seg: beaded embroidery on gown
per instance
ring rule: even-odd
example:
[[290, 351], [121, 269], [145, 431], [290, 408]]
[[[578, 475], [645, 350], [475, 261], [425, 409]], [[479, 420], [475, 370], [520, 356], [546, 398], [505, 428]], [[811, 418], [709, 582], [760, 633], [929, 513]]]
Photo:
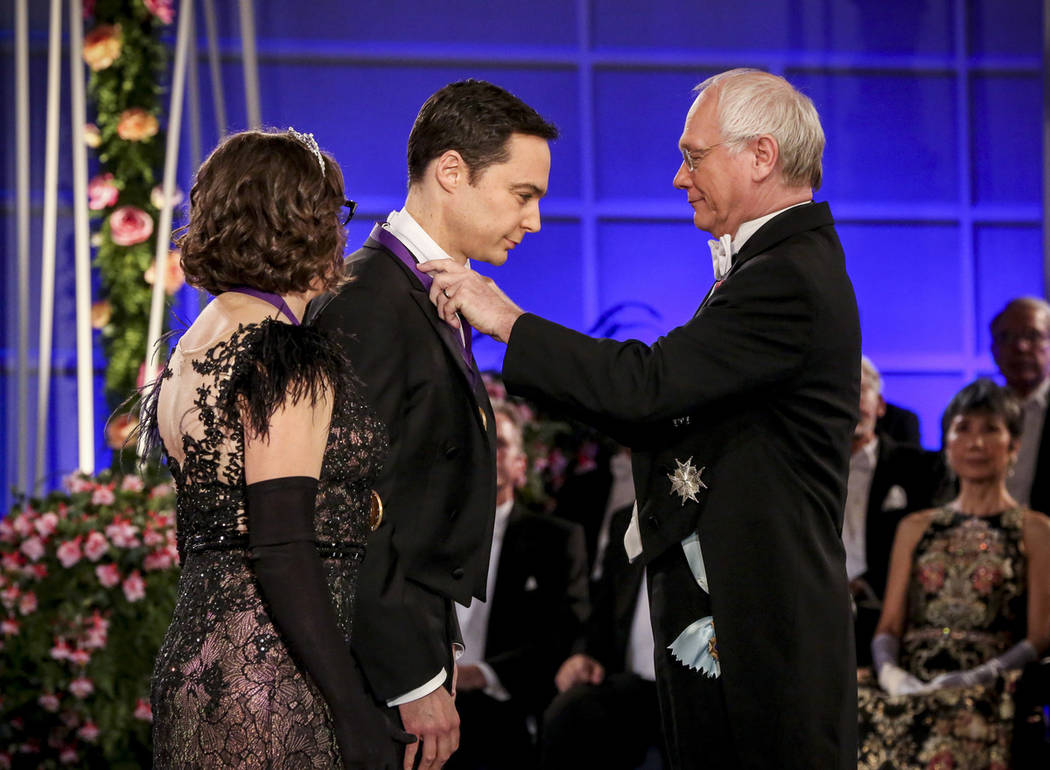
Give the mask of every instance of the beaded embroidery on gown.
[[[326, 702], [311, 679], [296, 666], [271, 619], [252, 571], [247, 544], [242, 409], [252, 425], [263, 425], [291, 387], [294, 394], [310, 399], [311, 389], [329, 382], [333, 392], [333, 409], [316, 501], [314, 524], [322, 562], [340, 629], [349, 646], [357, 578], [369, 529], [371, 490], [388, 445], [383, 427], [362, 398], [338, 347], [316, 329], [267, 320], [238, 327], [231, 336], [203, 350], [184, 351], [178, 346], [152, 394], [147, 396], [143, 428], [157, 437], [157, 420], [172, 420], [166, 435], [181, 435], [182, 445], [177, 451], [164, 450], [176, 485], [177, 537], [182, 569], [174, 615], [155, 664], [152, 685], [154, 766], [158, 768], [329, 768], [342, 766]], [[158, 401], [170, 401], [158, 411]]]
[[[901, 640], [900, 666], [924, 682], [941, 673], [969, 669], [995, 657], [1026, 636], [1027, 568], [1022, 539], [1024, 512], [1020, 508], [985, 517], [965, 515], [946, 507], [937, 512], [915, 549], [908, 591], [908, 625]], [[1009, 690], [1020, 672], [1008, 672], [991, 685], [948, 689], [911, 695], [889, 696], [873, 682], [859, 686], [860, 768], [907, 770], [911, 768], [951, 768], [955, 770], [1008, 769], [1013, 707]]]

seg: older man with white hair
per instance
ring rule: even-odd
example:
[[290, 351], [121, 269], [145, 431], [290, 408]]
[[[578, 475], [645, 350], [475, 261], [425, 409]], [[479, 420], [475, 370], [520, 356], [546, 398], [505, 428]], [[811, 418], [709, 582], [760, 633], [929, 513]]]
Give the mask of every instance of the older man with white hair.
[[[824, 136], [814, 104], [782, 78], [755, 70], [731, 70], [700, 83], [678, 144], [683, 157], [673, 184], [686, 193], [697, 228], [711, 232], [716, 282], [692, 319], [652, 344], [592, 339], [522, 311], [488, 280], [448, 261], [424, 266], [435, 278], [430, 297], [450, 323], [460, 310], [475, 327], [509, 343], [502, 372], [509, 390], [594, 424], [631, 449], [638, 506], [624, 542], [630, 555], [646, 563], [661, 714], [670, 763], [677, 768], [847, 769], [856, 767], [856, 677], [850, 605], [841, 530], [851, 439], [858, 414], [860, 339], [856, 302], [829, 207], [811, 199], [820, 182]], [[660, 258], [640, 243], [638, 258], [650, 262]]]

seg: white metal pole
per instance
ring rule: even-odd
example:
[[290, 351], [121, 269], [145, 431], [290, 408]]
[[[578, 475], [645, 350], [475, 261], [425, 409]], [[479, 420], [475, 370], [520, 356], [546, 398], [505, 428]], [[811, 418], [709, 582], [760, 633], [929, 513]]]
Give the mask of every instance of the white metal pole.
[[45, 154], [44, 207], [43, 212], [38, 363], [37, 411], [34, 476], [36, 480], [34, 492], [44, 477], [49, 409], [53, 335], [54, 296], [57, 225], [58, 152], [61, 80], [62, 28], [62, 0], [50, 0], [48, 59], [48, 78]]
[[91, 276], [87, 189], [87, 156], [84, 134], [86, 119], [86, 91], [83, 60], [83, 0], [69, 0], [70, 36], [69, 54], [71, 73], [70, 87], [73, 153], [73, 181], [76, 305], [77, 380], [79, 470], [92, 475], [95, 467], [94, 380], [92, 329], [90, 320], [91, 302]]
[[203, 8], [207, 31], [209, 58], [214, 114], [217, 129], [218, 139], [224, 138], [227, 128], [227, 123], [220, 54], [218, 46], [218, 35], [213, 0], [203, 0]]
[[28, 13], [27, 0], [16, 0], [15, 18], [16, 186], [17, 208], [17, 310], [18, 314], [17, 337], [17, 437], [16, 486], [26, 492], [30, 491], [30, 480], [27, 470], [29, 453], [27, 444], [28, 384], [28, 342], [30, 321], [29, 314], [29, 231], [30, 210], [29, 187], [29, 69], [28, 44]]
[[[164, 172], [162, 187], [164, 200], [160, 213], [160, 221], [156, 230], [156, 246], [154, 266], [154, 282], [152, 290], [146, 354], [146, 381], [153, 381], [159, 370], [160, 353], [158, 344], [161, 332], [164, 308], [166, 267], [170, 245], [173, 201], [178, 161], [179, 142], [182, 124], [182, 110], [186, 76], [189, 39], [192, 33], [193, 0], [183, 0], [179, 9], [179, 16], [166, 141]], [[144, 434], [140, 432], [139, 454], [141, 458]]]
[[259, 129], [261, 124], [260, 97], [254, 16], [252, 0], [240, 0], [240, 18], [242, 45], [242, 58], [244, 74], [247, 113], [250, 128]]

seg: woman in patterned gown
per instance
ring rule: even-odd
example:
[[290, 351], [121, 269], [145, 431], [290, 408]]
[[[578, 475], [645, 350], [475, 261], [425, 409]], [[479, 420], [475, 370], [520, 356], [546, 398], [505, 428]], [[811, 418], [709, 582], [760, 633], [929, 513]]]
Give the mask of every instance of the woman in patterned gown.
[[1008, 770], [1012, 709], [1009, 689], [1020, 669], [1050, 645], [1050, 522], [1045, 515], [1022, 508], [1009, 494], [1004, 483], [1017, 457], [1022, 421], [1020, 406], [1006, 391], [988, 380], [978, 380], [957, 393], [943, 416], [946, 461], [959, 480], [959, 495], [944, 508], [914, 513], [900, 522], [894, 543], [883, 610], [871, 648], [879, 685], [862, 683], [859, 689], [860, 767], [899, 770], [923, 768]]
[[179, 241], [188, 282], [216, 296], [181, 338], [160, 378], [145, 399], [143, 427], [161, 445], [176, 484], [177, 539], [182, 567], [177, 604], [154, 669], [152, 689], [154, 766], [158, 768], [386, 768], [398, 765], [397, 741], [403, 738], [368, 693], [349, 650], [356, 583], [370, 524], [372, 485], [386, 450], [385, 431], [365, 402], [338, 347], [315, 329], [298, 325], [310, 297], [337, 283], [345, 239], [341, 212], [345, 202], [341, 170], [311, 137], [292, 131], [275, 133], [250, 131], [228, 137], [199, 169], [191, 194], [190, 221]]

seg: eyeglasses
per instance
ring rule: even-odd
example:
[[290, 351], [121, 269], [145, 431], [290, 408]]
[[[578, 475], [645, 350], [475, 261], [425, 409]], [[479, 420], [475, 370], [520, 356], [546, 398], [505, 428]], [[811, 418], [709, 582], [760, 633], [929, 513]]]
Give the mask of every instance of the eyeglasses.
[[347, 226], [352, 219], [356, 211], [357, 205], [355, 201], [347, 199], [343, 205], [348, 209], [346, 217], [342, 222], [343, 226]]
[[690, 172], [695, 171], [700, 164], [714, 149], [725, 143], [719, 142], [704, 148], [692, 151], [682, 148], [682, 153], [685, 165]]
[[1046, 333], [1032, 329], [1017, 332], [1006, 330], [999, 331], [993, 334], [993, 341], [998, 345], [1003, 346], [1015, 344], [1022, 341], [1027, 343], [1032, 346], [1039, 346], [1047, 344], [1050, 338]]

